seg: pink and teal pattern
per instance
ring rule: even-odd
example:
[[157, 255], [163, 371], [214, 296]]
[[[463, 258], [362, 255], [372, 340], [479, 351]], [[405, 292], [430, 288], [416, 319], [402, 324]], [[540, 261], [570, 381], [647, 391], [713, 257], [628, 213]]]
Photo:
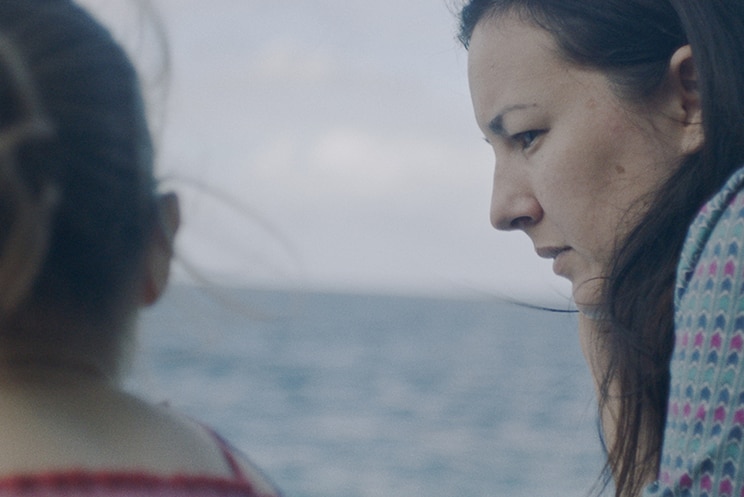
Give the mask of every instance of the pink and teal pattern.
[[705, 205], [691, 226], [682, 253], [678, 270], [675, 303], [676, 343], [671, 363], [670, 396], [659, 480], [645, 490], [644, 497], [744, 497], [744, 190], [744, 169], [740, 169], [716, 196]]

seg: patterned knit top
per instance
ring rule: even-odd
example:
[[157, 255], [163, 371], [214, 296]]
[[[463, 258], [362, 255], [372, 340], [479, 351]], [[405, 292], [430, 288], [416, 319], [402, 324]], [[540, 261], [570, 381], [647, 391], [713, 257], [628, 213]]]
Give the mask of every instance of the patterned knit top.
[[736, 172], [719, 192], [703, 208], [691, 226], [682, 251], [677, 277], [675, 300], [675, 345], [671, 362], [671, 384], [659, 479], [644, 492], [644, 497], [744, 497], [744, 168]]

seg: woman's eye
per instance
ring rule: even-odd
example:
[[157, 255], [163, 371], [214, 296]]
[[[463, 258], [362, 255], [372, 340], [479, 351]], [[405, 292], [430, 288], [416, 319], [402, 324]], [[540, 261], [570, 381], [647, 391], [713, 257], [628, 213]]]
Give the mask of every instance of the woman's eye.
[[530, 130], [523, 132], [519, 133], [512, 136], [512, 140], [523, 150], [527, 150], [532, 146], [534, 142], [544, 131], [538, 130]]

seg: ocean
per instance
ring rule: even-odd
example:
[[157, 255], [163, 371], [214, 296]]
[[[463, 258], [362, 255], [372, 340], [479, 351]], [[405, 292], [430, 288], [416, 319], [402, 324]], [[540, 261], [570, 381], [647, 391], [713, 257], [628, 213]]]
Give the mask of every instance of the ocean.
[[533, 309], [492, 299], [478, 300], [191, 287], [183, 285], [171, 287], [163, 302], [144, 313], [140, 326], [140, 352], [127, 387], [156, 402], [167, 401], [170, 405], [216, 428], [261, 467], [288, 497], [503, 497], [582, 497], [591, 490], [602, 465], [592, 384], [578, 346], [575, 316]]

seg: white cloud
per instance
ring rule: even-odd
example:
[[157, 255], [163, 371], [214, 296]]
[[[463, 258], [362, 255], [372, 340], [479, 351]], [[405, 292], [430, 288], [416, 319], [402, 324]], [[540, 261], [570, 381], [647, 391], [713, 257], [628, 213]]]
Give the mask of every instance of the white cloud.
[[377, 197], [397, 190], [408, 182], [411, 175], [415, 174], [413, 165], [421, 158], [419, 154], [423, 151], [423, 147], [419, 147], [407, 142], [387, 139], [359, 130], [338, 128], [330, 130], [320, 137], [314, 145], [309, 155], [313, 171], [319, 178], [318, 187], [326, 184], [328, 188], [339, 189], [348, 189], [350, 194]]
[[255, 70], [255, 76], [259, 78], [263, 84], [280, 82], [284, 86], [288, 81], [297, 84], [318, 84], [329, 80], [335, 72], [336, 66], [330, 54], [318, 48], [304, 46], [295, 40], [287, 39], [274, 40], [262, 47], [257, 55], [254, 66]]

